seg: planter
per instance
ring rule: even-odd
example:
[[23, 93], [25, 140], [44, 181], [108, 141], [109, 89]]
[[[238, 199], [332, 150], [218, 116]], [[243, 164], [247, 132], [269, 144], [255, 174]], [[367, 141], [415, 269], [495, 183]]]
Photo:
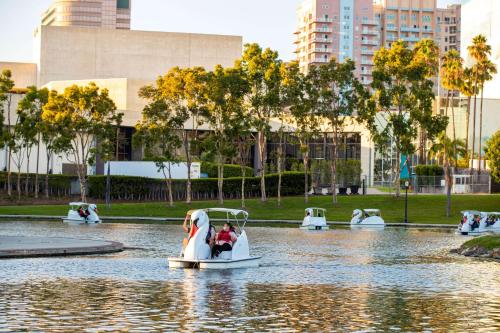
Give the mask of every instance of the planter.
[[347, 195], [347, 189], [349, 188], [345, 187], [339, 187], [339, 195]]
[[360, 186], [356, 185], [352, 185], [354, 186], [350, 186], [350, 194], [353, 195], [359, 195], [359, 190]]

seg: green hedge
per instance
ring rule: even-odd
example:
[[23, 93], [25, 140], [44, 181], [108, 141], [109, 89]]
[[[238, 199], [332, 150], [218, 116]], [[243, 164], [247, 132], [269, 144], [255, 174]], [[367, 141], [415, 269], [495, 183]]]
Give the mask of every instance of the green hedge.
[[418, 165], [416, 166], [415, 167], [415, 172], [417, 176], [440, 176], [444, 175], [444, 170], [441, 166], [435, 165]]
[[[165, 181], [162, 179], [154, 179], [138, 177], [116, 176], [111, 176], [111, 198], [117, 200], [164, 200], [167, 194]], [[192, 197], [196, 200], [208, 200], [217, 198], [217, 178], [192, 179]], [[282, 196], [301, 195], [304, 191], [304, 174], [297, 172], [284, 172], [282, 178], [282, 185], [281, 192]], [[106, 176], [89, 176], [89, 197], [97, 199], [103, 199], [105, 195], [106, 181]], [[224, 178], [223, 190], [225, 198], [240, 198], [242, 177]], [[245, 185], [245, 195], [248, 197], [255, 197], [260, 196], [260, 177], [247, 177]], [[278, 185], [278, 174], [270, 174], [265, 176], [266, 184], [266, 192], [268, 196], [276, 196]], [[186, 193], [186, 180], [173, 180], [173, 190], [175, 200], [184, 200]]]
[[[55, 196], [67, 196], [71, 194], [71, 181], [77, 181], [79, 177], [68, 175], [51, 174], [49, 177], [49, 194]], [[21, 173], [21, 189], [24, 193], [25, 189], [26, 181], [30, 182], [28, 185], [30, 193], [34, 193], [35, 183], [35, 174], [33, 173], [28, 174], [28, 178], [25, 173]], [[45, 193], [45, 182], [46, 174], [38, 174], [39, 193]], [[7, 172], [0, 172], [0, 189], [7, 190]], [[13, 172], [11, 174], [11, 184], [13, 191], [17, 191], [17, 173]]]
[[[242, 176], [241, 167], [240, 165], [228, 164], [224, 164], [224, 178], [229, 178], [240, 177]], [[216, 163], [208, 162], [201, 162], [201, 172], [207, 174], [209, 178], [218, 178], [218, 169]], [[253, 176], [253, 168], [246, 167], [246, 177], [250, 177]]]

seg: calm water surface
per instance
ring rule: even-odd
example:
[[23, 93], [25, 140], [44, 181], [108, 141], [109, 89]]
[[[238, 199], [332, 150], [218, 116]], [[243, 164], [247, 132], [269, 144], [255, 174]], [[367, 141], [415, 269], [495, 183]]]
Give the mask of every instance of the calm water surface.
[[126, 331], [130, 332], [199, 331], [255, 331], [296, 332], [300, 331], [375, 332], [399, 331], [456, 332], [500, 332], [500, 263], [470, 259], [449, 254], [449, 249], [460, 246], [464, 238], [445, 231], [389, 229], [383, 231], [338, 229], [326, 232], [307, 232], [294, 229], [247, 228], [254, 254], [263, 256], [261, 268], [226, 271], [169, 270], [166, 256], [178, 255], [182, 234], [179, 226], [109, 224], [94, 226], [68, 226], [57, 223], [0, 223], [0, 233], [6, 235], [38, 235], [115, 240], [137, 249], [116, 254], [84, 257], [0, 260], [0, 332], [99, 332]]

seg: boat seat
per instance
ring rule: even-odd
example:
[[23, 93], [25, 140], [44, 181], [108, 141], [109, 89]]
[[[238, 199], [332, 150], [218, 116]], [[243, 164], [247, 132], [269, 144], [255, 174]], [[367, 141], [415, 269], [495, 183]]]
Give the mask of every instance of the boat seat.
[[227, 260], [231, 260], [232, 258], [232, 251], [225, 251], [221, 252], [217, 258], [218, 259]]

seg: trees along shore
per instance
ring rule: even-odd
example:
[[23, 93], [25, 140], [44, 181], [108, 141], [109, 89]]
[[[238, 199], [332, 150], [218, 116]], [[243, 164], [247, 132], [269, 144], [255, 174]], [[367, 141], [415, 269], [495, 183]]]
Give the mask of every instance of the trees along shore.
[[[164, 175], [169, 205], [173, 206], [171, 164], [185, 160], [189, 171], [195, 158], [215, 162], [218, 167], [219, 204], [224, 203], [224, 164], [238, 162], [243, 173], [241, 184], [241, 206], [245, 207], [245, 178], [252, 145], [257, 144], [258, 166], [256, 172], [259, 177], [261, 202], [268, 201], [265, 176], [269, 169], [267, 143], [273, 132], [277, 133], [279, 142], [276, 152], [278, 176], [282, 174], [285, 156], [283, 148], [287, 131], [297, 139], [305, 173], [304, 202], [308, 202], [310, 159], [309, 144], [316, 136], [331, 133], [331, 148], [330, 179], [333, 205], [337, 203], [337, 160], [339, 156], [339, 139], [350, 122], [364, 125], [370, 132], [371, 138], [381, 150], [392, 144], [395, 148], [398, 162], [394, 167], [396, 196], [400, 195], [400, 170], [412, 154], [425, 152], [427, 142], [439, 139], [431, 153], [424, 155], [442, 162], [447, 173], [447, 193], [450, 198], [451, 178], [449, 169], [470, 153], [466, 143], [465, 151], [458, 149], [460, 143], [445, 136], [450, 117], [433, 113], [432, 104], [435, 99], [433, 78], [441, 71], [442, 82], [451, 98], [453, 133], [455, 133], [454, 92], [459, 91], [475, 100], [496, 69], [489, 59], [491, 49], [483, 36], [477, 36], [468, 50], [476, 62], [472, 69], [463, 68], [463, 61], [455, 51], [447, 52], [439, 69], [439, 48], [432, 40], [423, 39], [412, 48], [404, 41], [396, 41], [388, 48], [382, 48], [374, 54], [373, 81], [366, 86], [356, 78], [356, 64], [347, 58], [341, 63], [335, 60], [301, 69], [297, 62], [283, 63], [275, 50], [261, 48], [258, 44], [246, 44], [241, 58], [228, 68], [173, 68], [150, 85], [140, 88], [139, 95], [146, 103], [142, 113], [142, 120], [137, 123], [133, 143], [143, 148], [145, 159], [153, 161]], [[0, 99], [2, 107], [2, 119], [8, 126], [3, 128], [0, 143], [9, 147], [9, 159], [12, 154], [30, 161], [32, 146], [47, 145], [47, 154], [65, 153], [76, 166], [82, 192], [85, 201], [87, 166], [94, 164], [98, 154], [108, 161], [113, 159], [113, 151], [122, 117], [105, 89], [101, 89], [92, 83], [85, 87], [71, 86], [61, 94], [30, 87], [18, 109], [18, 124], [10, 120], [10, 101], [14, 85], [10, 72], [4, 71], [0, 77]], [[191, 173], [187, 172], [186, 203], [192, 203]], [[210, 130], [200, 135], [198, 128], [203, 125]], [[270, 125], [277, 120], [281, 127], [277, 130]], [[278, 180], [278, 197], [281, 198], [281, 182]]]

